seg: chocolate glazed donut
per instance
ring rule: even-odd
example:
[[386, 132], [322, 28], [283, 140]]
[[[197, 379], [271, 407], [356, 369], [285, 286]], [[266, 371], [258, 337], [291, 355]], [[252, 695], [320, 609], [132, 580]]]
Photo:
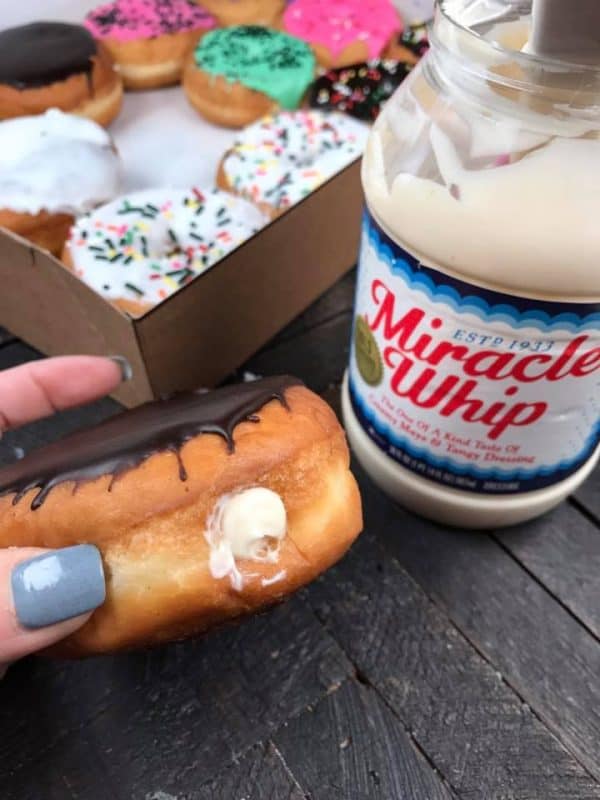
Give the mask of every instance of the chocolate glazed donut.
[[301, 382], [294, 378], [286, 376], [227, 387], [214, 392], [181, 394], [169, 399], [147, 404], [113, 417], [91, 429], [85, 430], [44, 448], [0, 471], [0, 497], [11, 493], [13, 506], [32, 490], [39, 490], [30, 502], [32, 511], [40, 507], [53, 487], [65, 482], [73, 482], [76, 486], [104, 475], [111, 475], [110, 491], [113, 484], [123, 473], [138, 466], [159, 451], [173, 452], [177, 458], [180, 480], [187, 481], [187, 473], [180, 454], [182, 446], [190, 439], [202, 433], [212, 433], [223, 437], [229, 453], [234, 451], [233, 431], [241, 421], [259, 422], [256, 412], [272, 399], [286, 406], [285, 389]]
[[77, 543], [93, 543], [101, 550], [107, 582], [107, 601], [80, 630], [53, 649], [56, 655], [80, 656], [183, 638], [279, 601], [341, 558], [362, 527], [359, 492], [349, 469], [349, 456], [344, 434], [330, 407], [296, 380], [286, 375], [203, 393], [184, 394], [133, 409], [42, 449], [0, 471], [0, 546], [62, 547]]
[[93, 66], [93, 59], [97, 51], [96, 43], [86, 29], [81, 26], [57, 22], [38, 22], [5, 30], [0, 32], [0, 82], [18, 89], [25, 89], [44, 86], [57, 81], [63, 81], [71, 76], [83, 73], [90, 78]]
[[100, 124], [107, 125], [118, 113], [122, 99], [122, 83], [114, 68], [114, 63], [104, 48], [96, 43], [90, 33], [81, 26], [58, 22], [37, 22], [0, 31], [0, 119], [41, 113], [52, 107], [89, 117]]

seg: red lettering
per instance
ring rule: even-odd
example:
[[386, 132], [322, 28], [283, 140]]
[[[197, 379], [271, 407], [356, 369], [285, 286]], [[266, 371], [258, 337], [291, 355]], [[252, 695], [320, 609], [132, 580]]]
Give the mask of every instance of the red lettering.
[[452, 359], [461, 362], [469, 353], [469, 348], [463, 345], [456, 345], [446, 341], [442, 341], [435, 347], [427, 359], [427, 362], [431, 365], [439, 365], [447, 355], [451, 355]]
[[463, 383], [459, 389], [448, 401], [440, 411], [442, 416], [449, 417], [462, 407], [467, 406], [463, 412], [462, 417], [465, 421], [476, 421], [475, 416], [481, 409], [484, 403], [480, 400], [469, 397], [470, 392], [477, 387], [477, 381], [471, 380]]
[[[508, 409], [505, 415], [499, 419], [487, 434], [488, 438], [495, 440], [499, 438], [509, 426], [524, 426], [529, 425], [539, 420], [547, 410], [548, 406], [545, 402], [530, 403], [532, 404], [518, 403]], [[521, 416], [524, 411], [526, 416]]]
[[[431, 387], [429, 385], [437, 376], [435, 369], [427, 368], [420, 373], [409, 388], [403, 390], [400, 386], [400, 380], [398, 380], [398, 371], [394, 376], [392, 389], [398, 396], [405, 397], [415, 406], [428, 409], [435, 408], [448, 394], [456, 385], [460, 379], [455, 376], [448, 376], [444, 378], [437, 388], [432, 387], [428, 398], [424, 397], [423, 393]], [[403, 370], [402, 378], [406, 376], [408, 370]]]
[[[375, 332], [383, 323], [383, 334], [386, 340], [390, 340], [399, 337], [399, 345], [402, 349], [406, 349], [406, 344], [409, 337], [416, 329], [425, 316], [425, 312], [417, 308], [412, 309], [394, 324], [393, 317], [395, 298], [393, 293], [379, 280], [375, 280], [372, 285], [372, 297], [376, 304], [380, 306], [375, 319], [371, 322], [367, 321], [371, 329]], [[384, 300], [380, 300], [378, 296], [382, 288], [385, 292]]]
[[540, 380], [545, 376], [544, 370], [536, 375], [527, 375], [525, 371], [530, 365], [536, 363], [547, 364], [553, 361], [552, 356], [548, 355], [531, 355], [523, 358], [515, 364], [511, 374], [515, 380], [526, 382], [532, 382]]
[[590, 374], [597, 370], [600, 366], [600, 348], [596, 348], [587, 352], [580, 356], [571, 369], [571, 374], [576, 377], [581, 377], [585, 375]]
[[548, 381], [556, 381], [568, 376], [571, 372], [567, 369], [561, 373], [561, 370], [566, 367], [571, 359], [576, 353], [580, 346], [590, 338], [584, 335], [576, 338], [569, 343], [563, 352], [556, 360], [548, 370], [545, 376]]
[[[417, 330], [424, 321], [433, 331], [442, 328], [442, 318], [434, 317], [427, 320], [425, 311], [417, 307], [411, 308], [398, 319], [394, 320], [395, 294], [380, 280], [374, 280], [371, 287], [372, 298], [378, 309], [372, 321], [367, 320], [372, 331], [379, 330], [386, 341], [394, 343], [383, 349], [384, 364], [392, 370], [391, 388], [396, 396], [404, 397], [415, 407], [430, 409], [437, 408], [444, 418], [459, 414], [465, 422], [480, 422], [489, 428], [488, 439], [497, 440], [509, 427], [523, 427], [537, 422], [549, 408], [546, 402], [518, 403], [495, 402], [486, 407], [484, 401], [474, 396], [478, 387], [477, 377], [497, 381], [510, 379], [522, 383], [531, 383], [545, 379], [554, 382], [570, 376], [581, 377], [600, 370], [600, 346], [580, 354], [580, 351], [590, 337], [582, 335], [569, 342], [558, 356], [547, 354], [520, 354], [489, 349], [472, 352], [466, 345], [443, 340], [436, 343], [431, 334]], [[472, 379], [462, 381], [458, 375], [444, 375], [438, 383], [438, 370], [434, 369], [448, 359], [462, 366], [462, 373]], [[505, 389], [504, 394], [508, 397], [518, 393], [518, 386], [514, 385]], [[419, 370], [419, 362], [424, 366]]]
[[[508, 366], [514, 359], [514, 355], [509, 353], [499, 353], [495, 351], [485, 350], [471, 355], [465, 362], [464, 371], [467, 375], [475, 377], [486, 377], [492, 380], [498, 380], [510, 377], [510, 369], [506, 374], [501, 374], [502, 369]], [[485, 361], [489, 362], [488, 366], [485, 366]]]

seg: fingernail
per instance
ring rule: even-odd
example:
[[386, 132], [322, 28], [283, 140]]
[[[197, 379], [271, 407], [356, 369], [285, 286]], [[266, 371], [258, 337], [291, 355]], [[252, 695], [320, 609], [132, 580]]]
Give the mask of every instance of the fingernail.
[[122, 382], [130, 381], [133, 375], [133, 371], [131, 366], [129, 362], [124, 356], [118, 355], [108, 357], [118, 365], [121, 371], [122, 377]]
[[18, 564], [12, 571], [11, 582], [14, 605], [18, 621], [24, 628], [39, 628], [49, 626], [93, 610], [105, 601], [105, 579], [99, 550], [94, 545], [78, 545], [49, 552]]

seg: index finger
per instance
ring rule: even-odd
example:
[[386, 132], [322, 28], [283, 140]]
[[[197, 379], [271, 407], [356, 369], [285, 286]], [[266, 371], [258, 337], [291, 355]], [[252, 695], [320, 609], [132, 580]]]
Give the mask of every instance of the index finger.
[[104, 396], [114, 390], [127, 375], [124, 359], [94, 356], [65, 356], [34, 361], [0, 372], [0, 432], [50, 415], [58, 411], [84, 404]]

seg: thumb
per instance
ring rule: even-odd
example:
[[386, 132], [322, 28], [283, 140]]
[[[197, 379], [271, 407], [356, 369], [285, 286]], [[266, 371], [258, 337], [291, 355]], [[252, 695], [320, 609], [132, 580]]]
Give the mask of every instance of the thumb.
[[0, 549], [0, 665], [8, 663], [58, 641], [77, 629], [88, 619], [92, 611], [105, 601], [105, 581], [100, 552], [92, 545], [78, 545], [57, 550], [44, 550], [33, 548], [18, 548]]

